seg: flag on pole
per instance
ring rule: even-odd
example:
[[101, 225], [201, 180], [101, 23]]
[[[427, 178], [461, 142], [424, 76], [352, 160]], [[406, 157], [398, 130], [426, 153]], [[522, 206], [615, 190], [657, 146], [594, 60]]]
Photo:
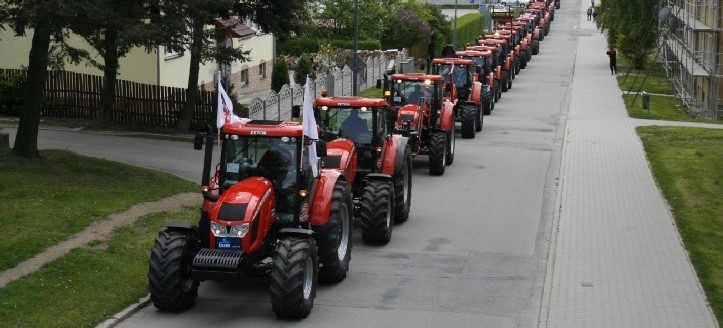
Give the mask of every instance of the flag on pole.
[[311, 80], [307, 75], [303, 100], [302, 121], [302, 131], [304, 136], [309, 139], [308, 157], [310, 165], [312, 169], [313, 176], [318, 177], [318, 157], [316, 153], [316, 145], [315, 143], [318, 139], [318, 132], [313, 110], [313, 96], [310, 91]]
[[242, 123], [246, 123], [251, 120], [244, 118], [240, 118], [234, 114], [233, 109], [233, 105], [229, 97], [223, 88], [221, 81], [220, 75], [219, 73], [217, 92], [218, 90], [218, 97], [217, 118], [216, 123], [219, 130], [224, 124]]

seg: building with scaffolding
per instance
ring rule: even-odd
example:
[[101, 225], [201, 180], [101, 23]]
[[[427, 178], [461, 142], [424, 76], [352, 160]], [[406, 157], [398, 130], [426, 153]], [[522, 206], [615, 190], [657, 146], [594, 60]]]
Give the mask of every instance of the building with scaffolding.
[[682, 103], [692, 114], [713, 119], [723, 119], [723, 84], [721, 80], [723, 73], [721, 53], [723, 52], [723, 30], [721, 22], [721, 9], [723, 5], [723, 0], [661, 0], [660, 23], [660, 54], [666, 74]]

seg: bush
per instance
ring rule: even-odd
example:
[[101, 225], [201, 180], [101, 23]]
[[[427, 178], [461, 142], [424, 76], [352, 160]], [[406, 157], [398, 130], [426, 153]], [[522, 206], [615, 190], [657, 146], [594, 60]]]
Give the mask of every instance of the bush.
[[0, 115], [11, 116], [19, 116], [23, 105], [23, 98], [26, 81], [26, 70], [24, 69], [19, 72], [4, 76], [0, 76]]
[[271, 78], [271, 87], [275, 92], [279, 92], [284, 84], [290, 84], [289, 73], [289, 68], [288, 63], [285, 57], [281, 56], [274, 61], [273, 70]]
[[[456, 40], [455, 49], [463, 49], [467, 43], [475, 44], [477, 39], [483, 30], [484, 16], [481, 14], [475, 13], [471, 13], [457, 18], [457, 23]], [[450, 26], [453, 30], [454, 26], [454, 21], [450, 21]]]
[[[354, 44], [353, 40], [327, 40], [304, 37], [300, 38], [289, 39], [282, 42], [278, 42], [278, 46], [279, 54], [283, 55], [300, 56], [306, 53], [314, 53], [318, 52], [321, 44], [331, 44], [334, 48], [353, 49]], [[359, 40], [358, 47], [361, 50], [377, 50], [381, 49], [381, 44], [379, 40]]]
[[294, 80], [296, 84], [304, 85], [306, 82], [306, 76], [308, 75], [311, 79], [315, 79], [316, 75], [313, 69], [313, 63], [305, 53], [299, 59], [296, 66], [294, 74]]

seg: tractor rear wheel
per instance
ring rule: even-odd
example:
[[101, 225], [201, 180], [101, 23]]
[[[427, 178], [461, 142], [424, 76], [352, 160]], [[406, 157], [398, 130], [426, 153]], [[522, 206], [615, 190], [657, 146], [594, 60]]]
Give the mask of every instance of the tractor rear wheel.
[[272, 309], [279, 318], [298, 319], [307, 317], [312, 309], [317, 287], [318, 269], [318, 259], [316, 243], [314, 239], [295, 236], [283, 236], [278, 240], [276, 252], [273, 257], [270, 278], [270, 286]]
[[151, 251], [148, 277], [150, 297], [157, 309], [168, 311], [183, 311], [191, 308], [194, 304], [200, 282], [191, 278], [191, 265], [196, 248], [197, 242], [196, 234], [191, 231], [165, 230], [159, 234]]
[[550, 29], [549, 24], [546, 24], [545, 29], [545, 33], [544, 33], [546, 37], [549, 33]]
[[486, 115], [490, 115], [493, 108], [494, 101], [492, 99], [493, 96], [492, 93], [493, 92], [491, 88], [487, 88], [487, 91], [483, 91], [483, 97], [482, 104], [483, 114]]
[[460, 109], [461, 130], [463, 138], [470, 139], [475, 137], [475, 118], [477, 110], [476, 106], [462, 105]]
[[521, 68], [521, 61], [520, 57], [515, 56], [514, 62], [515, 74], [519, 75]]
[[537, 55], [539, 54], [539, 50], [540, 42], [539, 40], [533, 40], [531, 45], [532, 47], [532, 53], [533, 55]]
[[482, 130], [483, 119], [484, 113], [482, 107], [481, 108], [481, 103], [480, 106], [475, 106], [475, 131], [478, 132]]
[[360, 208], [360, 220], [362, 231], [362, 238], [366, 243], [379, 245], [388, 243], [391, 238], [393, 227], [393, 208], [394, 210], [393, 186], [389, 181], [372, 180], [367, 182], [364, 188], [361, 200]]
[[446, 136], [444, 132], [439, 131], [435, 131], [431, 133], [429, 144], [429, 169], [430, 175], [437, 176], [443, 175], [445, 171], [446, 166], [447, 150], [447, 145], [448, 141]]
[[501, 81], [501, 87], [503, 92], [507, 92], [509, 88], [509, 72], [505, 70], [504, 69], [501, 73], [502, 77], [500, 83]]
[[526, 50], [521, 50], [520, 55], [521, 60], [520, 63], [520, 67], [521, 69], [525, 69], [527, 65], [529, 59], [528, 54]]
[[447, 140], [448, 141], [447, 148], [446, 165], [448, 166], [452, 164], [454, 160], [454, 157], [456, 145], [456, 132], [453, 128], [446, 134], [448, 135]]
[[352, 230], [353, 206], [351, 192], [345, 180], [338, 180], [333, 189], [329, 215], [329, 220], [324, 229], [325, 233], [317, 235], [317, 241], [319, 257], [319, 261], [322, 265], [319, 271], [319, 282], [325, 282], [334, 283], [342, 281], [346, 276], [349, 266], [352, 244]]
[[395, 208], [394, 213], [395, 223], [401, 223], [407, 221], [411, 205], [412, 185], [412, 174], [411, 151], [409, 146], [406, 146], [402, 166], [402, 172], [398, 173], [394, 178]]
[[495, 83], [495, 102], [499, 101], [502, 95], [501, 86], [501, 80], [496, 80]]

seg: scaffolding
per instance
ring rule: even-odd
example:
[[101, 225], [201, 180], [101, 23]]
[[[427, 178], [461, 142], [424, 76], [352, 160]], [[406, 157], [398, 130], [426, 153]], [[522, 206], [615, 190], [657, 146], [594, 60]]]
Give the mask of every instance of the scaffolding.
[[693, 114], [713, 119], [723, 119], [723, 90], [719, 89], [723, 86], [720, 80], [723, 76], [721, 35], [722, 30], [720, 10], [723, 6], [723, 0], [661, 0], [659, 45], [661, 60], [667, 76], [685, 107]]

